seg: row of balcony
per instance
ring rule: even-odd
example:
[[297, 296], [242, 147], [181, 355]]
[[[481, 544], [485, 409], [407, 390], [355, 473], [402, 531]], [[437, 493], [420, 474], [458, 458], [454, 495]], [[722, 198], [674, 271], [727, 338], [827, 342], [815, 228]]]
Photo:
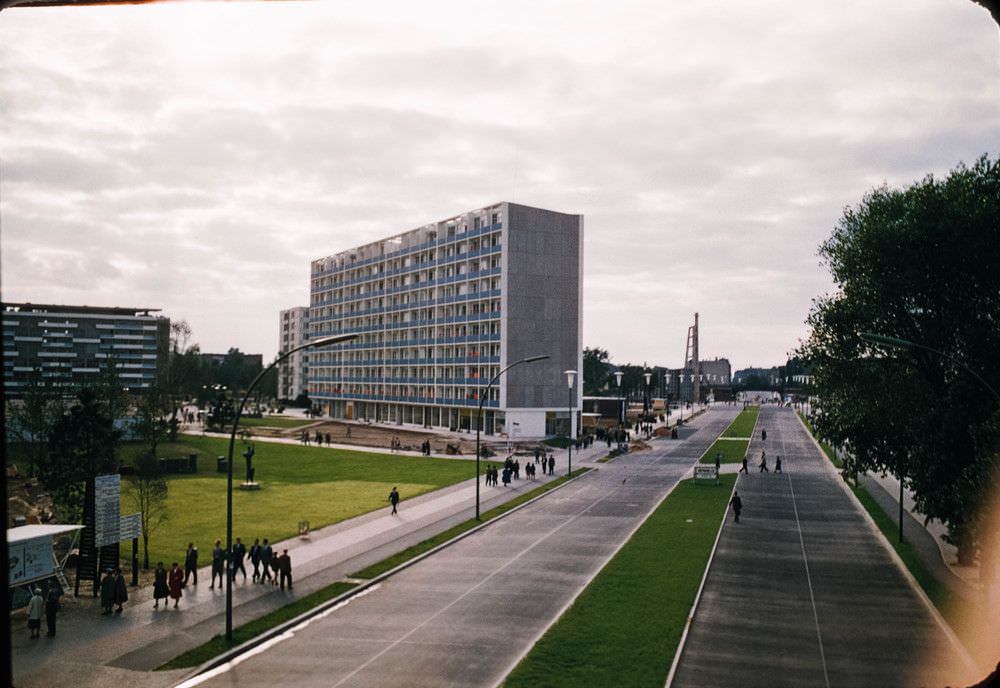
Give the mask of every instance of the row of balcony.
[[502, 228], [502, 223], [496, 223], [477, 229], [469, 230], [463, 233], [431, 240], [415, 246], [405, 248], [392, 252], [366, 259], [358, 260], [314, 274], [313, 277], [320, 277], [361, 267], [430, 249], [447, 245], [498, 231]]
[[[475, 398], [457, 399], [442, 397], [397, 396], [389, 395], [334, 392], [326, 392], [310, 389], [309, 394], [310, 398], [316, 400], [354, 400], [410, 403], [422, 405], [458, 406], [473, 407], [478, 407], [480, 400]], [[483, 402], [483, 408], [499, 408], [499, 400], [487, 400]]]
[[[429, 289], [435, 287], [486, 278], [499, 275], [501, 271], [500, 266], [470, 273], [445, 277], [441, 277], [426, 281], [354, 294], [312, 303], [312, 307], [344, 303], [393, 295], [393, 294], [408, 293], [421, 289]], [[320, 289], [312, 289], [311, 298], [326, 292], [333, 291], [335, 287]], [[396, 304], [397, 307], [405, 304]], [[392, 305], [385, 308], [393, 308]]]
[[337, 362], [330, 362], [315, 360], [309, 365], [312, 370], [325, 367], [332, 368], [356, 368], [376, 366], [413, 366], [470, 365], [500, 364], [500, 356], [483, 356], [443, 357], [438, 357], [407, 359], [368, 359]]
[[[451, 316], [430, 319], [388, 323], [373, 326], [375, 330], [382, 329], [389, 330], [438, 325], [477, 322], [500, 319], [501, 311], [489, 311], [476, 314], [467, 313], [463, 315]], [[313, 319], [313, 324], [335, 321], [341, 321], [349, 318], [360, 317], [365, 317], [370, 314], [385, 309], [372, 309], [368, 311], [355, 312], [341, 316], [331, 316]], [[356, 331], [373, 331], [372, 327], [363, 329], [346, 329], [338, 332], [344, 334]]]

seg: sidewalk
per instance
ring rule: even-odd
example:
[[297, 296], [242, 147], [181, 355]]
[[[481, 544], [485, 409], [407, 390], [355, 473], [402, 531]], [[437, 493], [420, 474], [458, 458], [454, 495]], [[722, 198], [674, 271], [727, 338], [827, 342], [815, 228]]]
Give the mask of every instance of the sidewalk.
[[[110, 682], [137, 682], [144, 686], [168, 686], [190, 671], [155, 672], [151, 670], [183, 652], [205, 642], [224, 631], [225, 589], [209, 590], [210, 567], [199, 569], [199, 584], [186, 587], [178, 609], [153, 609], [151, 588], [130, 589], [124, 613], [102, 618], [97, 601], [89, 596], [65, 597], [56, 639], [29, 640], [26, 629], [17, 628], [12, 635], [14, 674], [17, 687], [72, 685], [76, 688], [106, 686]], [[294, 592], [238, 579], [233, 588], [234, 627], [281, 607], [436, 534], [473, 516], [475, 480], [469, 480], [401, 502], [397, 517], [386, 507], [313, 532], [307, 537], [273, 543], [276, 550], [288, 549], [293, 564]], [[516, 480], [510, 488], [481, 486], [481, 511], [485, 511], [566, 473], [566, 450], [555, 450], [556, 465], [555, 476], [540, 476], [537, 481]], [[585, 450], [573, 450], [574, 468], [606, 455], [605, 445], [595, 445]], [[472, 461], [474, 456], [442, 456]]]

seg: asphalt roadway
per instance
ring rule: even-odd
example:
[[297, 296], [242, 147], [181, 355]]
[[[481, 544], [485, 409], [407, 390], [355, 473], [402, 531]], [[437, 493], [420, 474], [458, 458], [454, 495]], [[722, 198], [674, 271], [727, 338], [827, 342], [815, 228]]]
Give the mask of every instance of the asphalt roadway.
[[197, 680], [202, 686], [254, 686], [293, 685], [298, 688], [353, 686], [491, 686], [499, 683], [573, 600], [736, 415], [737, 408], [714, 408], [686, 426], [680, 441], [657, 440], [652, 451], [633, 454], [605, 465], [550, 495], [410, 567], [336, 609], [313, 618], [287, 634]]
[[[897, 565], [856, 504], [841, 486], [841, 479], [811, 439], [791, 409], [764, 406], [750, 450], [750, 474], [740, 476], [736, 487], [744, 503], [739, 525], [728, 514], [671, 688], [817, 686], [888, 687], [897, 686], [945, 686], [950, 679], [926, 663], [937, 647], [956, 652], [947, 634]], [[771, 473], [762, 473], [756, 466], [765, 448]], [[782, 456], [783, 474], [773, 473], [775, 456]], [[767, 442], [761, 442], [760, 429], [767, 429]]]

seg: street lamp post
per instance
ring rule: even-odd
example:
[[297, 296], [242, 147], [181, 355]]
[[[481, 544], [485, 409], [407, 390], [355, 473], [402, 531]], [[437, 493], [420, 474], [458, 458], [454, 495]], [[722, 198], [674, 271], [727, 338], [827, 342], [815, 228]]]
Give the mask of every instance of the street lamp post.
[[573, 390], [575, 378], [577, 374], [577, 370], [566, 370], [564, 372], [567, 378], [568, 392], [568, 409], [569, 413], [568, 420], [569, 424], [568, 431], [569, 440], [568, 449], [568, 471], [567, 476], [571, 475], [572, 469], [572, 450], [575, 439], [575, 433], [573, 432], [574, 418]]
[[226, 642], [232, 642], [232, 585], [233, 507], [233, 469], [234, 449], [236, 434], [244, 407], [253, 389], [264, 376], [278, 364], [293, 354], [304, 349], [330, 345], [355, 339], [358, 334], [349, 334], [322, 338], [314, 340], [294, 348], [280, 355], [255, 377], [245, 392], [235, 414], [231, 432], [228, 451], [227, 474], [227, 479], [226, 580]]
[[643, 375], [645, 379], [646, 389], [644, 404], [644, 413], [646, 413], [648, 417], [649, 410], [652, 404], [651, 403], [650, 392], [651, 372], [644, 372]]
[[623, 371], [615, 371], [614, 375], [616, 379], [619, 400], [619, 416], [618, 439], [618, 449], [621, 449], [622, 441], [622, 431], [624, 423], [624, 405], [621, 392], [621, 386], [623, 374]]
[[479, 401], [477, 415], [476, 440], [476, 485], [475, 518], [478, 522], [480, 519], [480, 464], [481, 460], [480, 439], [480, 432], [483, 421], [483, 405], [488, 396], [492, 387], [503, 374], [510, 369], [520, 364], [535, 362], [541, 360], [548, 359], [549, 355], [541, 355], [521, 359], [510, 364], [499, 371], [489, 382]]

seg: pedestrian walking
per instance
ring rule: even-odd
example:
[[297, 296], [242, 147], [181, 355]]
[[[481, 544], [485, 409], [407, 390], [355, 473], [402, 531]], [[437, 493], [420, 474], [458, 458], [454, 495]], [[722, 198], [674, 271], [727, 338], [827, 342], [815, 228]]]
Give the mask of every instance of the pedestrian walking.
[[769, 472], [767, 464], [766, 456], [762, 451], [761, 460], [759, 466], [759, 472]]
[[33, 639], [39, 637], [40, 633], [41, 620], [44, 610], [45, 604], [40, 591], [37, 587], [32, 589], [32, 594], [28, 604], [28, 626], [30, 634], [29, 637]]
[[782, 471], [782, 463], [780, 455], [776, 455], [775, 468], [775, 472], [777, 473], [781, 473]]
[[237, 571], [242, 572], [245, 583], [247, 575], [244, 563], [246, 555], [246, 546], [241, 542], [241, 538], [237, 537], [233, 546], [232, 552], [231, 573], [232, 580], [235, 581]]
[[331, 434], [326, 432], [325, 437], [326, 443], [328, 447], [332, 445], [332, 441]]
[[397, 509], [400, 498], [398, 491], [396, 486], [394, 486], [389, 494], [388, 500], [392, 506], [391, 514], [394, 515], [398, 513], [398, 509]]
[[125, 576], [122, 575], [122, 569], [115, 569], [115, 604], [119, 606], [115, 610], [115, 614], [122, 614], [122, 605], [128, 602], [128, 588], [125, 584]]
[[110, 615], [114, 606], [115, 594], [115, 580], [111, 569], [107, 569], [105, 575], [100, 584], [100, 594], [102, 611], [102, 615]]
[[168, 585], [169, 595], [174, 601], [174, 608], [177, 608], [179, 601], [182, 596], [183, 578], [183, 574], [177, 562], [173, 562], [172, 567], [168, 575]]
[[221, 546], [221, 539], [216, 539], [214, 548], [212, 554], [212, 580], [210, 585], [210, 589], [214, 589], [215, 585], [215, 580], [218, 575], [219, 587], [223, 588], [223, 573], [224, 569], [225, 553]]
[[262, 584], [265, 580], [270, 581], [272, 580], [271, 571], [270, 572], [273, 555], [273, 550], [267, 538], [264, 538], [263, 541], [260, 555], [262, 567], [262, 572], [260, 580]]
[[279, 581], [280, 555], [276, 554], [271, 559], [272, 578], [271, 582], [273, 586], [277, 586]]
[[762, 441], [766, 441], [767, 437], [767, 433], [766, 429], [762, 429], [761, 434]]
[[183, 584], [186, 586], [190, 577], [193, 576], [193, 584], [197, 585], [198, 550], [193, 543], [189, 543], [185, 556], [184, 565], [184, 577]]
[[715, 465], [717, 478], [720, 473], [721, 467], [721, 456], [722, 456], [721, 452], [717, 452], [715, 456]]
[[746, 456], [744, 456], [742, 460], [742, 465], [739, 471], [739, 473], [749, 474], [748, 473], [748, 462]]
[[154, 609], [158, 608], [160, 599], [166, 599], [169, 595], [169, 588], [167, 580], [167, 572], [162, 561], [157, 563], [154, 573], [154, 584], [153, 588], [154, 604]]
[[554, 474], [555, 462], [554, 455], [550, 454], [548, 458], [548, 472], [550, 476]]
[[252, 581], [257, 582], [260, 576], [259, 569], [261, 554], [261, 547], [259, 538], [255, 538], [254, 542], [250, 549], [249, 555], [253, 568]]
[[54, 588], [49, 590], [45, 608], [47, 628], [47, 637], [54, 637], [56, 634], [56, 622], [57, 614], [60, 608], [59, 597], [58, 591]]
[[738, 493], [738, 491], [734, 491], [734, 494], [732, 498], [729, 503], [732, 508], [734, 514], [735, 522], [738, 523], [740, 522], [740, 516], [742, 508], [742, 501]]
[[292, 574], [290, 558], [288, 554], [288, 550], [284, 549], [281, 555], [277, 559], [280, 578], [280, 588], [283, 592], [287, 581], [289, 591], [292, 591]]

